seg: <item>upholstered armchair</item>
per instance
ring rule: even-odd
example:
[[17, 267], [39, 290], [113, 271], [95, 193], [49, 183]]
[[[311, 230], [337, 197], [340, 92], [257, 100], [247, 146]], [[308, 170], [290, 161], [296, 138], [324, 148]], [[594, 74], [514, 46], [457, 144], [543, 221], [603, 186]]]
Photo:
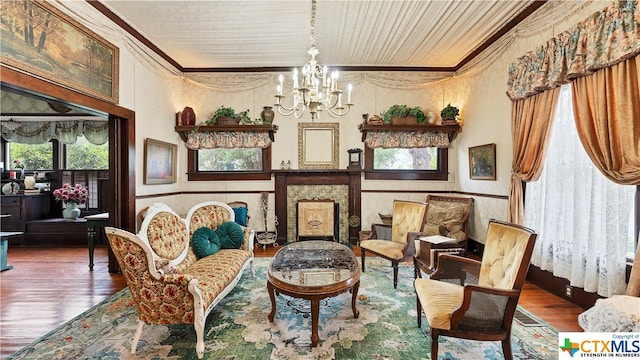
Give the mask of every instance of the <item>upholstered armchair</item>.
[[467, 239], [468, 235], [467, 223], [471, 212], [474, 200], [474, 198], [446, 196], [428, 195], [426, 199], [427, 209], [426, 223], [423, 232], [423, 236], [439, 235], [451, 238], [457, 241], [461, 247], [464, 247], [464, 243]]
[[453, 255], [440, 254], [436, 271], [428, 279], [420, 278], [413, 280], [417, 298], [417, 321], [420, 328], [423, 311], [431, 329], [431, 359], [438, 359], [438, 339], [440, 335], [476, 340], [501, 341], [505, 359], [512, 359], [511, 340], [511, 325], [528, 268], [535, 241], [537, 235], [530, 229], [517, 225], [491, 219], [489, 223], [483, 257], [480, 261]]
[[587, 332], [640, 332], [640, 246], [636, 251], [635, 257], [625, 295], [614, 295], [608, 298], [600, 299], [596, 301], [595, 305], [579, 315], [578, 320], [580, 326]]
[[426, 210], [426, 204], [417, 202], [395, 200], [393, 206], [393, 214], [391, 230], [391, 240], [377, 239], [371, 239], [360, 242], [361, 252], [361, 259], [362, 271], [365, 272], [365, 252], [369, 252], [392, 262], [394, 283], [394, 288], [397, 288], [398, 276], [398, 266], [399, 262], [407, 261], [413, 257], [415, 253], [415, 246], [414, 241], [416, 233], [421, 232], [424, 226]]

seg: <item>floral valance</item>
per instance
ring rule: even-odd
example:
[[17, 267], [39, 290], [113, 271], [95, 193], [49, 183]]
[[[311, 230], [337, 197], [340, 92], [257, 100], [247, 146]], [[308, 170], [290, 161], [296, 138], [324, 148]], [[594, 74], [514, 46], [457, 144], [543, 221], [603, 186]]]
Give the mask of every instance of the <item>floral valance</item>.
[[271, 141], [268, 131], [262, 132], [217, 131], [192, 132], [187, 135], [186, 147], [192, 150], [206, 149], [223, 148], [257, 148], [255, 147], [265, 148], [271, 146]]
[[449, 145], [449, 139], [448, 134], [444, 132], [428, 131], [371, 131], [366, 134], [365, 144], [370, 148], [419, 148], [430, 147], [447, 148]]
[[513, 100], [519, 100], [555, 87], [568, 82], [572, 79], [590, 74], [599, 69], [610, 66], [640, 54], [640, 8], [637, 0], [625, 0], [617, 2], [601, 11], [593, 14], [573, 28], [568, 30], [549, 40], [546, 44], [526, 54], [510, 65], [507, 95]]
[[76, 144], [78, 136], [83, 135], [91, 144], [100, 145], [107, 143], [109, 138], [108, 121], [80, 120], [48, 121], [12, 121], [2, 121], [1, 126], [1, 133], [3, 138], [8, 141], [17, 143], [34, 144], [41, 144], [49, 141], [55, 139], [66, 145]]

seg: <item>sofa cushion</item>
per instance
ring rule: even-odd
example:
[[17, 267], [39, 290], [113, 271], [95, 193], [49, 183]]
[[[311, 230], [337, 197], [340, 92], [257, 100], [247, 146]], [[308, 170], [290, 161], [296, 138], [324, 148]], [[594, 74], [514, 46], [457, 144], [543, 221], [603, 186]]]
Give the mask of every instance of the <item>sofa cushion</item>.
[[456, 204], [447, 206], [442, 206], [431, 203], [428, 209], [426, 223], [433, 225], [440, 225], [450, 221], [461, 221], [465, 215], [465, 208]]
[[244, 237], [244, 232], [241, 226], [234, 222], [228, 221], [222, 223], [215, 231], [219, 238], [222, 249], [239, 249], [243, 243]]
[[243, 226], [247, 226], [247, 221], [248, 209], [245, 207], [235, 207], [231, 209], [233, 209], [235, 216], [235, 222]]
[[217, 233], [210, 228], [206, 227], [202, 227], [195, 230], [192, 237], [192, 246], [195, 253], [198, 258], [201, 258], [212, 255], [218, 252], [221, 248], [221, 241]]

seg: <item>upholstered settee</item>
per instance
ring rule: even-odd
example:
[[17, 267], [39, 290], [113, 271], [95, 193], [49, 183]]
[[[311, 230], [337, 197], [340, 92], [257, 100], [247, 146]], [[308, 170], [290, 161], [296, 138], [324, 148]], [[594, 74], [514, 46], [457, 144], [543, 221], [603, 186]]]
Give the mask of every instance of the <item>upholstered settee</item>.
[[105, 229], [111, 248], [121, 268], [136, 305], [139, 320], [139, 324], [132, 342], [131, 352], [135, 353], [138, 341], [144, 324], [193, 324], [197, 336], [196, 351], [198, 358], [202, 358], [204, 353], [204, 326], [206, 318], [212, 309], [228, 294], [239, 281], [245, 269], [249, 266], [253, 277], [253, 245], [254, 232], [248, 228], [241, 228], [242, 240], [239, 248], [220, 249], [212, 255], [201, 257], [197, 256], [192, 245], [192, 238], [196, 230], [207, 227], [216, 231], [223, 223], [234, 222], [234, 212], [227, 204], [216, 202], [205, 202], [195, 206], [189, 211], [185, 220], [164, 204], [155, 204], [147, 209], [139, 233], [135, 234], [119, 229], [111, 227]]
[[423, 236], [439, 235], [454, 239], [459, 243], [464, 241], [468, 238], [467, 222], [472, 209], [474, 198], [445, 196], [428, 195], [426, 201], [428, 206], [425, 225], [423, 231]]

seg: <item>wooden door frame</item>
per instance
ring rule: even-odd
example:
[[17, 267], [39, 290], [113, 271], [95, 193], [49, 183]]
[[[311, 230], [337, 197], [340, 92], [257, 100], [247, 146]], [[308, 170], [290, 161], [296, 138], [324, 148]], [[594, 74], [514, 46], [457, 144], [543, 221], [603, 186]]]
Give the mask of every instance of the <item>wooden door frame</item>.
[[78, 107], [85, 108], [90, 112], [103, 114], [109, 118], [109, 178], [116, 181], [108, 181], [108, 190], [115, 200], [109, 202], [109, 225], [130, 231], [135, 233], [135, 199], [136, 195], [135, 166], [135, 112], [111, 103], [88, 96], [12, 69], [0, 63], [0, 86], [8, 88], [44, 99], [70, 104]]

